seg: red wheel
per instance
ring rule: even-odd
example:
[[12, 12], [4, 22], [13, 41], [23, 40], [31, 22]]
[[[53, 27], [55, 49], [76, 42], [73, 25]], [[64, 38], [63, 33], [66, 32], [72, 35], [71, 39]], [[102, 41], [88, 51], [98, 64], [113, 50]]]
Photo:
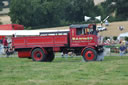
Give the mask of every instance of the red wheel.
[[37, 48], [33, 50], [32, 53], [32, 60], [35, 61], [45, 61], [46, 59], [45, 53], [44, 53], [42, 49], [38, 48]]
[[90, 48], [86, 48], [88, 49], [85, 49], [83, 53], [83, 57], [85, 61], [95, 61], [97, 58], [97, 53], [94, 49]]

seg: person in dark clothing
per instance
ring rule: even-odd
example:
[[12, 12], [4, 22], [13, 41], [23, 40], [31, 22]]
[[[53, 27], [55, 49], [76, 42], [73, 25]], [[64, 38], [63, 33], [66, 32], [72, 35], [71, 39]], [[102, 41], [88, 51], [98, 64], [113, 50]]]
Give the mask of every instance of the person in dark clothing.
[[97, 35], [98, 31], [96, 29], [96, 24], [94, 24], [93, 27], [93, 33], [91, 34], [96, 35]]

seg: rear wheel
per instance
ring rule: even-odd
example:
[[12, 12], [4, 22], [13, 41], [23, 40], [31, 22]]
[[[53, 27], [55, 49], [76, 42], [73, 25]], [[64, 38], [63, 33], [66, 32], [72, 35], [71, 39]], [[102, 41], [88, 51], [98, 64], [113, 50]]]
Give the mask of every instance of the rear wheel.
[[49, 52], [46, 58], [46, 61], [51, 62], [54, 60], [55, 56], [53, 52], [50, 53]]
[[85, 49], [83, 53], [83, 57], [85, 61], [96, 61], [97, 57], [97, 53], [94, 49], [90, 48], [86, 48], [88, 49]]
[[32, 53], [32, 60], [35, 61], [40, 61], [41, 62], [42, 61], [46, 61], [46, 55], [43, 51], [42, 49], [38, 48], [37, 48], [33, 50]]

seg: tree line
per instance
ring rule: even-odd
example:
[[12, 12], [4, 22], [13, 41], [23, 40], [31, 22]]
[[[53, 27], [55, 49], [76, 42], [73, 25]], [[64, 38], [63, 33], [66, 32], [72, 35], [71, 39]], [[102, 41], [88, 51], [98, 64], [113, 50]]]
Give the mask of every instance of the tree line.
[[128, 8], [128, 0], [106, 0], [106, 1], [102, 3], [99, 5], [98, 6], [100, 9], [102, 16], [105, 16], [110, 15], [113, 20], [114, 18], [114, 22], [116, 20], [120, 21], [121, 20], [128, 20], [128, 10], [127, 12]]
[[112, 18], [109, 18], [113, 21], [114, 20], [127, 20], [128, 18], [128, 11], [126, 11], [128, 8], [128, 1], [126, 0], [107, 0], [104, 2], [98, 5], [95, 5], [93, 0], [11, 0], [10, 5], [10, 11], [9, 16], [11, 17], [11, 21], [14, 23], [21, 24], [27, 27], [45, 27], [60, 26], [67, 25], [75, 23], [85, 23], [84, 21], [84, 17], [85, 15], [91, 17], [93, 17], [101, 15], [102, 17], [102, 19], [109, 15]]
[[26, 26], [33, 26], [31, 27], [38, 26], [49, 26], [47, 27], [54, 26], [58, 26], [67, 25], [71, 23], [81, 22], [84, 21], [84, 15], [91, 16], [100, 15], [94, 11], [94, 9], [98, 9], [94, 6], [94, 4], [93, 0], [11, 0], [10, 13], [11, 18], [13, 23], [17, 23], [22, 24]]

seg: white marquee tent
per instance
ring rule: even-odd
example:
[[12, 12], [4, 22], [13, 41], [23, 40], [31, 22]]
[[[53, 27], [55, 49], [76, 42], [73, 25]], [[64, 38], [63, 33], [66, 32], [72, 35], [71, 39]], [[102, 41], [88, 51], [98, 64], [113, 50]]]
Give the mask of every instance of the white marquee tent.
[[128, 32], [124, 33], [121, 33], [118, 37], [117, 39], [120, 40], [120, 38], [123, 38], [128, 37]]

